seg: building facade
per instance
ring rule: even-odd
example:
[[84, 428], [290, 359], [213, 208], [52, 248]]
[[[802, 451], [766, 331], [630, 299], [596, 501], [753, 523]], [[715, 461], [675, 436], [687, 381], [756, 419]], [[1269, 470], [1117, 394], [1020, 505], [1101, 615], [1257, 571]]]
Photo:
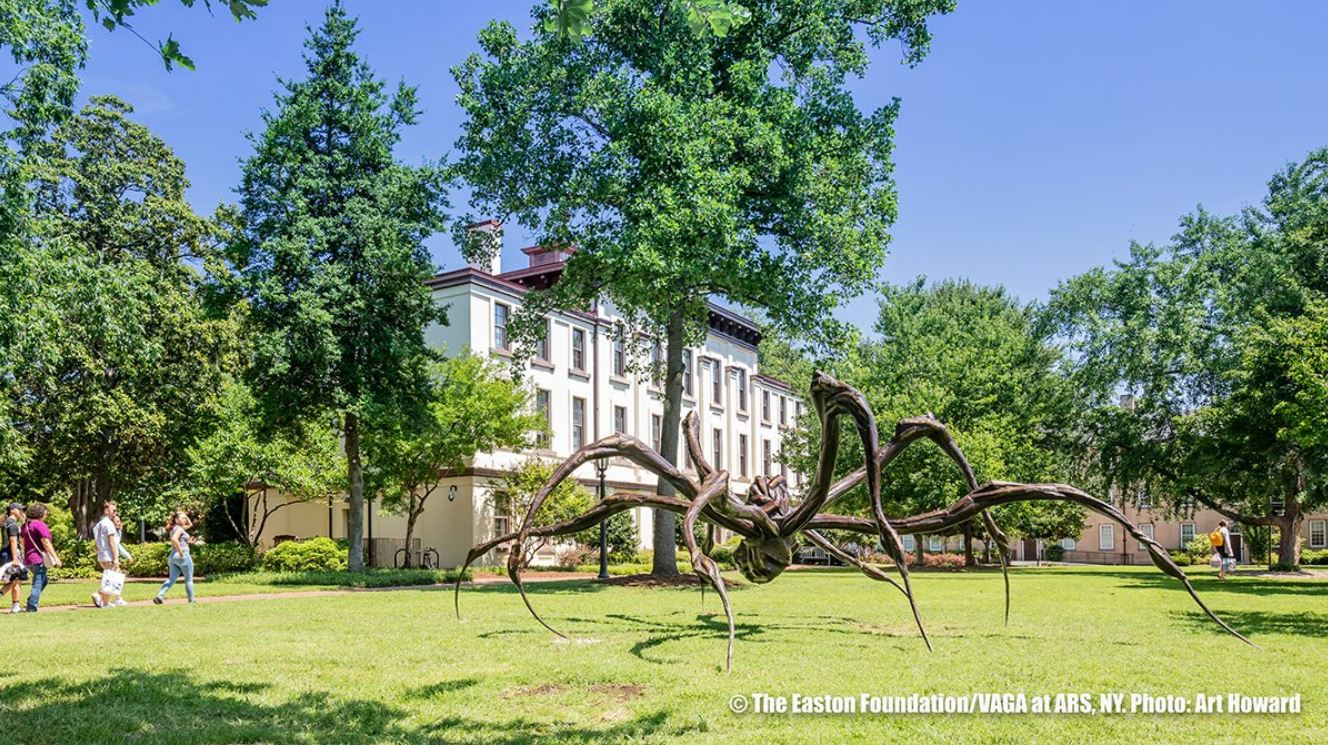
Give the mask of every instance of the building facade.
[[[584, 445], [615, 432], [631, 435], [658, 449], [663, 422], [663, 386], [635, 372], [630, 347], [616, 336], [619, 317], [607, 303], [586, 310], [554, 313], [548, 317], [545, 338], [525, 362], [524, 383], [532, 387], [535, 409], [546, 418], [549, 433], [524, 452], [497, 451], [478, 454], [463, 472], [448, 475], [430, 498], [415, 527], [416, 545], [409, 548], [416, 565], [422, 552], [434, 548], [443, 567], [461, 564], [471, 546], [515, 528], [517, 519], [495, 497], [495, 486], [505, 471], [534, 456], [557, 463]], [[705, 456], [731, 474], [731, 489], [742, 495], [757, 475], [785, 474], [795, 488], [803, 481], [780, 461], [782, 434], [795, 424], [805, 405], [786, 383], [759, 372], [757, 353], [761, 333], [752, 322], [713, 303], [709, 309], [709, 332], [703, 345], [685, 350], [683, 413], [697, 412]], [[528, 291], [556, 282], [568, 253], [534, 246], [524, 250], [529, 265], [504, 273], [499, 265], [467, 267], [439, 274], [428, 282], [435, 302], [448, 309], [448, 324], [427, 328], [426, 344], [451, 355], [465, 350], [507, 361], [513, 356], [506, 327]], [[327, 535], [340, 539], [348, 534], [348, 509], [343, 499], [325, 503], [295, 503], [274, 514], [260, 539], [265, 546], [281, 539]], [[404, 545], [405, 517], [382, 514], [375, 506], [366, 512], [373, 564], [391, 566]], [[657, 477], [625, 459], [611, 459], [606, 475], [608, 492], [654, 493]], [[651, 548], [652, 512], [639, 508], [632, 513], [640, 547]], [[585, 464], [575, 475], [593, 493], [599, 483], [594, 464]], [[550, 547], [536, 561], [552, 561]], [[684, 470], [692, 470], [684, 454]]]

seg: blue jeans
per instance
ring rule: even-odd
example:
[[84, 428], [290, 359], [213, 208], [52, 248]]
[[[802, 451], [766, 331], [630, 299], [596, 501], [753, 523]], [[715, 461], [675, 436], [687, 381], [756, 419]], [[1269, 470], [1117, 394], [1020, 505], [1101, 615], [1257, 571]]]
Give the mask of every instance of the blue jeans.
[[31, 578], [31, 590], [26, 605], [27, 612], [37, 612], [42, 592], [48, 584], [47, 572], [47, 568], [44, 564], [33, 564], [28, 566], [28, 570]]
[[182, 558], [172, 553], [168, 560], [169, 576], [160, 589], [157, 596], [163, 599], [178, 579], [184, 575], [187, 598], [191, 603], [194, 599], [194, 564], [190, 555]]

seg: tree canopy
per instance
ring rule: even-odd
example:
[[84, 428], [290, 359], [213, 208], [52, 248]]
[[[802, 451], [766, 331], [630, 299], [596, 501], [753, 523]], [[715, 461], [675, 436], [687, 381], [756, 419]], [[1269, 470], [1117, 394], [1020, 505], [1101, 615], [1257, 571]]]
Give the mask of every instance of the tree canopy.
[[1129, 258], [1064, 282], [1051, 296], [1047, 329], [1068, 347], [1077, 399], [1091, 414], [1086, 425], [1086, 449], [1103, 478], [1127, 495], [1147, 494], [1184, 512], [1202, 504], [1244, 523], [1280, 528], [1279, 561], [1293, 565], [1299, 560], [1295, 532], [1305, 511], [1328, 503], [1328, 451], [1321, 434], [1324, 357], [1323, 308], [1328, 279], [1328, 149], [1321, 149], [1273, 176], [1264, 203], [1227, 218], [1200, 210], [1182, 219], [1179, 231], [1166, 246], [1132, 244]]

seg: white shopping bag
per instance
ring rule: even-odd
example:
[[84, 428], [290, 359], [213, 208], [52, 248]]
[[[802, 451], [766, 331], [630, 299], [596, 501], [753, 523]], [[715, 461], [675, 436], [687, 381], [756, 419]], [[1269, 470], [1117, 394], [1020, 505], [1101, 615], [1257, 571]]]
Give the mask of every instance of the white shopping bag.
[[116, 596], [121, 595], [126, 576], [124, 573], [108, 569], [103, 571], [101, 579], [100, 592], [107, 595]]
[[1210, 566], [1215, 568], [1220, 567], [1221, 563], [1221, 557], [1217, 554], [1213, 554], [1210, 560]]

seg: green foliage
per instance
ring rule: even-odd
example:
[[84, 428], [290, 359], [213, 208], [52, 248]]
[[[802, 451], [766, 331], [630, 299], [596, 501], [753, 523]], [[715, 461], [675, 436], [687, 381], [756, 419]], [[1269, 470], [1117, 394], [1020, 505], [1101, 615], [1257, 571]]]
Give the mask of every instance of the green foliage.
[[[908, 285], [882, 287], [876, 339], [865, 339], [829, 365], [831, 373], [862, 390], [875, 412], [883, 437], [888, 437], [896, 420], [931, 413], [949, 428], [972, 465], [980, 483], [991, 480], [1038, 482], [1061, 480], [1067, 470], [1062, 438], [1069, 427], [1072, 409], [1068, 391], [1056, 371], [1058, 353], [1037, 337], [1031, 309], [1018, 303], [1001, 288], [981, 287], [965, 281], [947, 281], [928, 287], [919, 279]], [[906, 450], [885, 472], [883, 485], [887, 514], [900, 515], [940, 508], [969, 491], [961, 471], [937, 447], [922, 441]], [[1081, 533], [1084, 512], [1071, 504], [1044, 502], [1012, 505], [995, 510], [999, 525], [1014, 535], [1052, 539]], [[809, 416], [803, 429], [785, 437], [784, 456], [798, 471], [813, 473], [821, 440], [818, 421]], [[863, 454], [859, 440], [847, 427], [841, 441], [837, 472], [845, 473], [861, 465]], [[859, 487], [845, 497], [835, 511], [860, 512], [867, 508], [865, 488]]]
[[[215, 544], [201, 544], [190, 547], [190, 554], [194, 562], [196, 575], [209, 577], [215, 574], [239, 572], [252, 570], [258, 563], [258, 558], [254, 550], [245, 544], [232, 542]], [[168, 541], [125, 545], [133, 556], [133, 561], [121, 563], [125, 573], [131, 577], [166, 577], [169, 573], [168, 559], [173, 549]]]
[[1197, 535], [1186, 544], [1185, 549], [1195, 563], [1207, 563], [1210, 558], [1215, 552], [1212, 546], [1208, 534]]
[[[93, 19], [109, 31], [122, 27], [152, 46], [154, 46], [135, 31], [129, 21], [139, 8], [157, 5], [160, 0], [83, 0]], [[194, 62], [184, 54], [178, 42], [169, 35], [165, 40], [158, 41], [153, 48], [158, 52], [166, 69], [170, 72], [176, 64], [190, 70], [195, 70]], [[269, 0], [217, 0], [217, 4], [225, 7], [236, 22], [256, 18], [256, 9], [267, 6]], [[203, 6], [211, 13], [213, 4], [211, 0], [202, 0]], [[196, 0], [179, 0], [186, 7], [194, 7]]]
[[[435, 570], [414, 568], [407, 569], [371, 568], [361, 572], [355, 572], [312, 570], [308, 571], [246, 572], [208, 578], [213, 581], [250, 585], [282, 587], [287, 586], [376, 588], [435, 585], [455, 582], [459, 574], [456, 569]], [[463, 579], [470, 579], [472, 574], [468, 571], [463, 575]]]
[[1301, 565], [1328, 565], [1328, 550], [1305, 550], [1301, 552]]
[[444, 178], [439, 168], [403, 166], [393, 158], [403, 127], [416, 124], [418, 113], [416, 89], [402, 84], [391, 95], [352, 48], [359, 30], [340, 4], [333, 4], [305, 44], [305, 79], [285, 81], [274, 110], [264, 113], [265, 130], [253, 137], [254, 153], [243, 163], [237, 234], [228, 254], [239, 278], [234, 287], [247, 299], [253, 340], [253, 363], [248, 376], [268, 421], [280, 426], [308, 417], [337, 415], [345, 442], [352, 536], [350, 568], [362, 569], [363, 490], [360, 447], [361, 417], [370, 412], [382, 422], [389, 411], [399, 416], [418, 416], [429, 355], [422, 335], [427, 324], [445, 321], [444, 310], [434, 305], [424, 281], [434, 273], [425, 240], [443, 224]]
[[[1274, 176], [1263, 204], [1226, 219], [1201, 210], [1182, 219], [1178, 234], [1166, 246], [1132, 245], [1129, 258], [1108, 269], [1096, 269], [1062, 284], [1053, 294], [1046, 313], [1047, 330], [1071, 350], [1069, 372], [1086, 415], [1081, 448], [1101, 478], [1126, 493], [1148, 492], [1179, 508], [1194, 500], [1249, 523], [1294, 529], [1299, 515], [1328, 504], [1328, 446], [1322, 418], [1328, 339], [1323, 332], [1328, 284], [1328, 149], [1320, 149]], [[1286, 519], [1265, 519], [1271, 497], [1286, 502]], [[1282, 561], [1295, 563], [1294, 545], [1288, 544]], [[1122, 390], [1132, 396], [1123, 406], [1116, 398]]]
[[322, 536], [298, 541], [287, 541], [275, 546], [262, 555], [261, 567], [267, 571], [280, 572], [326, 572], [341, 571], [347, 569], [347, 550], [328, 538]]
[[477, 453], [505, 449], [517, 449], [529, 443], [531, 433], [545, 427], [543, 419], [531, 410], [529, 391], [510, 378], [502, 367], [468, 351], [431, 365], [422, 416], [408, 418], [399, 416], [372, 417], [363, 442], [368, 464], [366, 472], [367, 488], [376, 495], [385, 511], [418, 516], [440, 482], [443, 471], [460, 469]]
[[[493, 488], [494, 510], [496, 514], [508, 515], [512, 518], [514, 530], [523, 521], [535, 495], [553, 474], [555, 466], [533, 457], [503, 473]], [[572, 478], [561, 482], [543, 503], [536, 519], [539, 524], [552, 524], [576, 517], [590, 508], [592, 501], [591, 493]], [[590, 543], [582, 538], [590, 531], [575, 539], [580, 543]]]
[[1048, 561], [1060, 561], [1064, 555], [1064, 548], [1058, 544], [1051, 544], [1046, 547], [1044, 551], [1044, 558]]
[[236, 334], [232, 320], [207, 314], [198, 295], [203, 279], [194, 264], [210, 255], [217, 236], [216, 224], [195, 214], [186, 199], [184, 165], [161, 140], [128, 118], [133, 108], [112, 97], [93, 97], [82, 111], [56, 128], [49, 139], [33, 146], [28, 169], [35, 208], [28, 223], [34, 239], [26, 262], [30, 294], [22, 299], [30, 307], [12, 375], [10, 407], [31, 458], [22, 479], [41, 493], [54, 494], [89, 479], [79, 498], [120, 498], [126, 516], [160, 517], [162, 485], [181, 469], [187, 447], [212, 421], [224, 372], [235, 364]]

